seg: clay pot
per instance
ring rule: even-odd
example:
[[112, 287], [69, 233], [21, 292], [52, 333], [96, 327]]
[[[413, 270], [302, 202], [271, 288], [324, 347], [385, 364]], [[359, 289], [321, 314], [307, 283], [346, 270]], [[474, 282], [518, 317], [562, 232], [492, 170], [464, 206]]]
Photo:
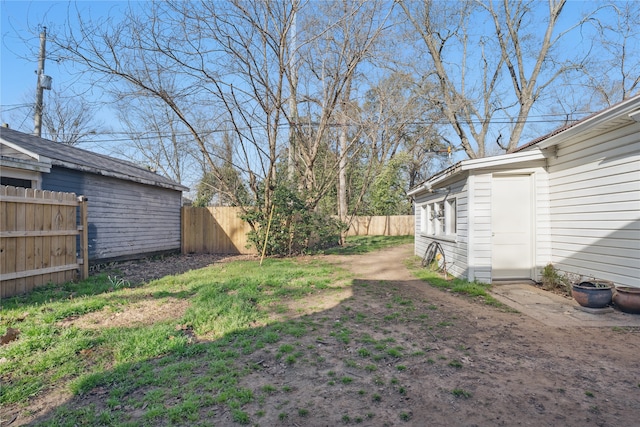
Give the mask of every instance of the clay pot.
[[616, 307], [622, 311], [627, 313], [640, 314], [640, 288], [626, 287], [617, 287], [614, 295], [613, 296], [613, 301]]
[[613, 283], [608, 281], [593, 281], [589, 282], [580, 282], [582, 283], [572, 285], [572, 295], [574, 298], [581, 306], [591, 308], [603, 308], [609, 305], [612, 301], [613, 287]]

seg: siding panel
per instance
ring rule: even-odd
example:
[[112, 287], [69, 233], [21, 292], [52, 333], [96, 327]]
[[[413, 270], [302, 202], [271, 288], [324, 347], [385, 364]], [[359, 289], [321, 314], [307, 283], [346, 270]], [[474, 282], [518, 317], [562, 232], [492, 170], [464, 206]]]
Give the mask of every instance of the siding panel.
[[176, 251], [180, 249], [180, 222], [181, 192], [163, 188], [57, 167], [53, 167], [50, 173], [43, 176], [43, 188], [59, 191], [75, 192], [88, 198], [89, 237], [89, 258], [92, 263], [113, 259], [132, 258], [160, 252]]
[[576, 140], [559, 146], [557, 158], [549, 159], [550, 187], [550, 202], [553, 263], [562, 271], [589, 277], [611, 280], [620, 285], [640, 287], [640, 270], [637, 265], [640, 255], [640, 125], [634, 123], [611, 132], [585, 140]]
[[[456, 277], [468, 278], [468, 239], [467, 190], [466, 181], [461, 180], [449, 185], [450, 191], [447, 195], [434, 193], [424, 193], [416, 195], [415, 206], [415, 213], [416, 217], [415, 224], [415, 254], [420, 257], [423, 256], [429, 244], [434, 240], [440, 243], [445, 253], [445, 258], [448, 272]], [[450, 199], [455, 198], [457, 215], [456, 236], [437, 236], [429, 235], [421, 231], [421, 224], [422, 206], [431, 203], [444, 200], [445, 198]]]
[[491, 178], [492, 174], [484, 171], [468, 177], [472, 181], [473, 191], [473, 198], [469, 206], [469, 216], [473, 218], [469, 233], [471, 237], [469, 246], [470, 256], [470, 264], [473, 272], [470, 279], [485, 283], [491, 283]]

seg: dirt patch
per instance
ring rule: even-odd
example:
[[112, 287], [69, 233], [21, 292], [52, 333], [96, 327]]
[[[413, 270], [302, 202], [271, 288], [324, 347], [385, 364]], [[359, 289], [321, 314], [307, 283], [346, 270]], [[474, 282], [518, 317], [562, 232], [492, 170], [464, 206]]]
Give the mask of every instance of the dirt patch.
[[217, 263], [221, 263], [242, 260], [256, 259], [255, 255], [227, 255], [205, 254], [187, 254], [183, 255], [177, 255], [122, 262], [118, 262], [96, 265], [91, 268], [91, 274], [107, 274], [116, 281], [120, 279], [124, 280], [133, 285], [141, 284], [170, 275], [182, 274], [188, 271], [203, 268]]
[[178, 319], [182, 317], [189, 306], [189, 302], [187, 300], [171, 298], [156, 300], [146, 300], [127, 305], [124, 309], [119, 309], [114, 307], [108, 306], [99, 311], [80, 316], [72, 316], [58, 323], [61, 326], [74, 326], [87, 329], [97, 329], [109, 327], [136, 327], [153, 324], [157, 322], [173, 319]]
[[[636, 425], [640, 416], [640, 330], [636, 328], [551, 327], [522, 314], [504, 311], [448, 292], [435, 289], [415, 279], [404, 265], [412, 255], [410, 245], [365, 255], [321, 257], [353, 272], [353, 285], [346, 293], [334, 293], [332, 298], [302, 300], [284, 304], [294, 321], [308, 332], [299, 337], [282, 333], [280, 341], [247, 355], [239, 354], [236, 363], [253, 371], [240, 379], [240, 386], [252, 391], [254, 400], [241, 408], [250, 416], [251, 424], [269, 426], [328, 426], [357, 424], [375, 426], [409, 425], [416, 426], [532, 425], [601, 426]], [[124, 416], [131, 425], [145, 423], [144, 408], [124, 405], [113, 408], [107, 404], [108, 391], [97, 389], [86, 395], [74, 397], [66, 404], [73, 408], [95, 407], [95, 414], [112, 411]], [[200, 408], [197, 420], [172, 421], [171, 425], [236, 425], [229, 407], [213, 404]], [[18, 407], [1, 416], [5, 420], [20, 411], [21, 415], [12, 426], [24, 424], [64, 403], [41, 398], [28, 408], [38, 412], [29, 417]], [[193, 369], [185, 378], [206, 373], [211, 363], [210, 356], [193, 356]], [[294, 349], [295, 361], [286, 361], [277, 354], [285, 343]], [[142, 397], [151, 390], [137, 389], [133, 395]]]

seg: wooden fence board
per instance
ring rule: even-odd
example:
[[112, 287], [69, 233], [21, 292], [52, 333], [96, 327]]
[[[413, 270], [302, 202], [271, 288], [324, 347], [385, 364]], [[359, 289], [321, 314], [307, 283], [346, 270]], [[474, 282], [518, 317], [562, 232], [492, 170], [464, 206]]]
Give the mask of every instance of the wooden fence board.
[[[22, 271], [26, 270], [26, 264], [25, 260], [26, 256], [26, 239], [16, 239], [16, 258], [14, 271]], [[25, 215], [26, 205], [21, 203], [16, 203], [16, 213], [15, 230], [22, 230], [26, 228]], [[15, 288], [17, 293], [22, 294], [27, 292], [26, 283], [26, 278], [20, 278], [16, 279]], [[22, 188], [17, 188], [17, 196], [26, 198], [26, 189]]]
[[414, 224], [414, 215], [404, 215], [400, 216], [366, 216], [354, 217], [351, 223], [347, 236], [370, 235], [384, 235], [388, 236], [413, 235], [415, 231]]
[[86, 245], [86, 225], [77, 225], [77, 210], [79, 206], [86, 211], [86, 202], [79, 201], [73, 193], [64, 193], [20, 188], [8, 186], [0, 186], [0, 289], [0, 298], [12, 296], [30, 291], [37, 287], [51, 282], [62, 283], [75, 279], [77, 270], [80, 270], [80, 278], [88, 277], [88, 258], [78, 258], [76, 251], [76, 238], [81, 232], [81, 241]]
[[[2, 270], [0, 273], [14, 273], [16, 267], [15, 260], [10, 258], [8, 254], [16, 254], [16, 239], [1, 239], [2, 249], [0, 253], [2, 257]], [[16, 204], [3, 202], [0, 198], [0, 204], [2, 205], [3, 231], [6, 231], [10, 232], [15, 231]], [[8, 292], [12, 295], [16, 293], [16, 281], [10, 281], [6, 286]], [[17, 189], [13, 187], [7, 187], [5, 191], [11, 195], [15, 195]], [[0, 296], [4, 296], [1, 292]]]
[[[52, 238], [48, 238], [43, 240], [42, 253], [42, 263], [41, 268], [46, 269], [51, 266], [50, 262], [51, 244]], [[43, 207], [43, 222], [42, 224], [43, 230], [52, 231], [51, 215], [52, 216], [53, 205], [45, 204]], [[51, 273], [46, 273], [41, 276], [41, 283], [46, 283], [51, 282], [53, 278]]]
[[[25, 270], [35, 270], [35, 239], [31, 236], [25, 236], [24, 240], [25, 242]], [[35, 204], [24, 204], [25, 210], [25, 230], [29, 232], [33, 231], [35, 228]], [[34, 288], [34, 280], [33, 276], [28, 276], [25, 278], [25, 282], [26, 289], [30, 290]], [[27, 189], [26, 191], [25, 198], [30, 199], [34, 198], [34, 189]]]
[[248, 242], [247, 234], [251, 229], [249, 225], [238, 217], [242, 209], [233, 207], [212, 207], [206, 208], [182, 207], [182, 253], [253, 254], [257, 253], [255, 249], [246, 247]]
[[[44, 233], [43, 224], [44, 206], [41, 204], [34, 204], [34, 226], [32, 231], [30, 231], [34, 238], [34, 269], [42, 269], [43, 259], [42, 251], [45, 238], [41, 233]], [[34, 289], [38, 283], [47, 283], [41, 281], [44, 279], [42, 274], [33, 277], [34, 284], [33, 282]], [[41, 196], [40, 191], [36, 190], [34, 194], [34, 200]]]
[[[76, 206], [68, 206], [62, 207], [65, 211], [65, 219], [64, 230], [79, 230], [77, 210], [80, 206], [78, 199], [74, 193], [68, 193], [62, 198], [68, 200], [72, 198], [77, 203]], [[77, 263], [78, 255], [76, 244], [77, 241], [76, 236], [70, 235], [65, 235], [61, 237], [65, 240], [64, 245], [64, 249], [65, 257], [64, 264], [69, 265]], [[64, 271], [63, 275], [65, 283], [66, 282], [73, 280], [77, 273], [77, 266], [76, 269], [72, 270], [71, 269]]]

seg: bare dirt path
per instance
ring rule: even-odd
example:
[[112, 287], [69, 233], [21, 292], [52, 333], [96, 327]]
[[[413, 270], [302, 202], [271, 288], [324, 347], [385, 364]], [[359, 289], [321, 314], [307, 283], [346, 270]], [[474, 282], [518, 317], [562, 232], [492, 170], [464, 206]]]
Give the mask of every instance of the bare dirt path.
[[[551, 328], [527, 316], [498, 309], [443, 291], [432, 288], [412, 276], [404, 263], [413, 256], [411, 244], [365, 255], [325, 257], [330, 261], [354, 273], [354, 295], [335, 308], [317, 315], [328, 317], [335, 331], [335, 322], [356, 333], [349, 344], [319, 343], [304, 338], [300, 344], [314, 347], [320, 362], [290, 367], [274, 363], [275, 367], [247, 378], [245, 383], [285, 385], [293, 391], [277, 399], [274, 405], [286, 411], [268, 410], [259, 425], [307, 425], [328, 426], [361, 422], [365, 425], [461, 426], [516, 425], [547, 426], [608, 426], [637, 425], [640, 419], [640, 330], [634, 328]], [[370, 357], [359, 357], [360, 350], [367, 347], [356, 336], [372, 337], [380, 342], [386, 337], [407, 356], [396, 360], [388, 357], [371, 375], [365, 374]], [[308, 407], [313, 417], [282, 420], [278, 415], [293, 412], [300, 407]], [[352, 377], [353, 383], [343, 384], [331, 378]], [[327, 330], [319, 328], [315, 335], [326, 336]], [[217, 422], [225, 425], [228, 420], [223, 417]]]
[[[334, 426], [339, 425], [406, 426], [625, 426], [638, 425], [640, 418], [640, 330], [636, 328], [554, 328], [521, 314], [498, 309], [430, 286], [414, 278], [404, 263], [412, 257], [411, 244], [362, 255], [340, 256], [318, 256], [352, 272], [354, 285], [332, 293], [325, 301], [306, 301], [299, 301], [293, 319], [306, 333], [296, 336], [283, 333], [280, 341], [248, 355], [239, 355], [237, 366], [252, 367], [252, 371], [240, 379], [240, 386], [253, 390], [254, 400], [242, 408], [250, 417], [252, 426]], [[236, 425], [228, 408], [212, 405], [201, 410], [200, 425]], [[63, 402], [50, 402], [51, 406], [94, 407], [97, 412], [109, 409], [102, 394], [92, 393]], [[127, 412], [132, 425], [144, 424], [143, 411], [125, 406], [117, 410]], [[286, 363], [277, 353], [285, 345], [290, 345], [298, 356], [295, 363]], [[194, 371], [205, 369], [212, 361], [197, 357], [193, 359]], [[143, 396], [149, 390], [140, 389], [134, 393]], [[30, 421], [21, 417], [15, 425]]]

